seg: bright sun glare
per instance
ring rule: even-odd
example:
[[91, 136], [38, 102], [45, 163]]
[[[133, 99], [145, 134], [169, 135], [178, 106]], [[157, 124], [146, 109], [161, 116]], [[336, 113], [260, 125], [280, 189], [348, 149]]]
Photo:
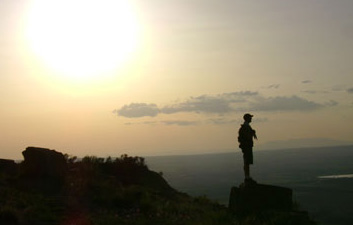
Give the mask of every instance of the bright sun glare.
[[139, 28], [136, 13], [128, 0], [34, 0], [29, 9], [26, 31], [26, 37], [30, 47], [38, 59], [48, 67], [54, 70], [56, 75], [63, 79], [78, 82], [84, 82], [88, 80], [95, 80], [103, 78], [122, 65], [131, 55], [137, 48], [139, 33]]

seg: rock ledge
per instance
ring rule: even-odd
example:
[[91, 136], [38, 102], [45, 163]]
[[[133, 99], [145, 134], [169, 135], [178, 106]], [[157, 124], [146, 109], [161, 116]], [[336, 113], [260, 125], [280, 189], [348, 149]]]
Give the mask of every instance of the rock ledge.
[[235, 212], [238, 211], [250, 211], [265, 210], [271, 209], [288, 211], [292, 210], [292, 204], [293, 206], [292, 197], [292, 190], [288, 188], [270, 185], [252, 183], [251, 185], [247, 184], [242, 184], [238, 187], [232, 187], [229, 200], [229, 209]]

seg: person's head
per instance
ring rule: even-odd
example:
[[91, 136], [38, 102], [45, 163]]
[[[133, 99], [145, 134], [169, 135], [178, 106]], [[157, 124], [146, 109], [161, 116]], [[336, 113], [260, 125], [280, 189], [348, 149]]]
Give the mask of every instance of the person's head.
[[243, 117], [244, 121], [245, 121], [250, 123], [252, 120], [253, 115], [252, 115], [248, 113], [246, 113], [246, 115], [245, 113]]

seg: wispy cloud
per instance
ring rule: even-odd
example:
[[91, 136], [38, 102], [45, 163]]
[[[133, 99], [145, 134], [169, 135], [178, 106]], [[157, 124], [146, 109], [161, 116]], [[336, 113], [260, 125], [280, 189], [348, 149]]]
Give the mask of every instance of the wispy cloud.
[[121, 109], [118, 110], [114, 110], [114, 114], [115, 113], [119, 116], [121, 116], [131, 118], [143, 117], [146, 116], [153, 117], [157, 116], [160, 111], [157, 106], [156, 104], [136, 103], [132, 103], [128, 105], [124, 105]]
[[323, 105], [305, 99], [294, 95], [294, 96], [289, 97], [285, 96], [280, 96], [276, 97], [264, 98], [259, 99], [255, 102], [250, 103], [250, 105], [248, 109], [250, 111], [309, 111], [318, 109], [323, 107]]
[[[230, 119], [226, 117], [216, 117], [218, 118], [213, 118], [201, 120], [162, 120], [160, 121], [156, 120], [152, 121], [148, 121], [130, 122], [124, 123], [124, 125], [148, 125], [152, 126], [161, 124], [171, 126], [193, 126], [209, 124], [214, 125], [228, 125], [241, 124], [244, 120], [240, 118], [234, 119]], [[266, 122], [269, 120], [265, 117], [256, 117], [253, 122], [259, 123]]]
[[162, 108], [161, 111], [162, 113], [169, 114], [181, 112], [209, 113], [213, 113], [222, 114], [233, 112], [234, 108], [232, 106], [233, 103], [245, 102], [249, 96], [255, 96], [259, 94], [256, 92], [245, 91], [247, 92], [240, 92], [224, 93], [216, 96], [204, 95], [196, 97], [192, 97], [189, 99], [183, 102], [167, 106]]
[[300, 83], [304, 84], [308, 84], [313, 82], [310, 80], [304, 80]]
[[167, 106], [162, 108], [160, 112], [167, 114], [171, 114], [181, 112], [185, 112], [206, 113], [224, 113], [231, 112], [232, 110], [228, 101], [225, 99], [217, 97], [209, 96], [200, 96], [198, 97], [192, 98], [184, 102]]
[[280, 84], [273, 84], [269, 85], [262, 88], [271, 89], [278, 89], [280, 86]]
[[[203, 95], [195, 97], [191, 97], [183, 101], [161, 107], [159, 107], [155, 104], [139, 103], [132, 103], [128, 105], [124, 105], [122, 108], [114, 110], [117, 115], [122, 117], [133, 118], [143, 117], [147, 116], [151, 117], [155, 117], [159, 114], [167, 114], [165, 115], [180, 113], [193, 113], [215, 115], [222, 116], [228, 114], [249, 111], [260, 111], [264, 112], [273, 111], [310, 111], [319, 109], [324, 107], [337, 105], [337, 102], [331, 101], [325, 104], [321, 104], [295, 95], [289, 96], [264, 97], [257, 92], [247, 91], [242, 92], [236, 92], [224, 93], [217, 95]], [[172, 120], [162, 122], [168, 125], [173, 124], [188, 125], [192, 125], [196, 124], [188, 121], [179, 121]], [[213, 121], [214, 124], [229, 123], [218, 119]]]
[[334, 100], [331, 100], [327, 102], [324, 104], [327, 106], [335, 106], [339, 104], [338, 102]]
[[353, 88], [350, 88], [346, 90], [348, 93], [353, 93]]
[[329, 91], [321, 90], [306, 90], [301, 92], [304, 92], [302, 93], [311, 94], [329, 94], [330, 92]]

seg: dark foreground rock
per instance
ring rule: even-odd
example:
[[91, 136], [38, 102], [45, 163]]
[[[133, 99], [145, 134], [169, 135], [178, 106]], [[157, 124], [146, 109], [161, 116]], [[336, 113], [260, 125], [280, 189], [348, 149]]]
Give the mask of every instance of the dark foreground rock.
[[[0, 175], [0, 225], [10, 224], [15, 225], [55, 225], [59, 224], [98, 225], [116, 224], [133, 225], [149, 224], [162, 225], [192, 225], [201, 224], [224, 225], [283, 225], [313, 225], [307, 214], [291, 211], [261, 211], [246, 213], [233, 213], [226, 207], [210, 200], [205, 197], [193, 197], [173, 189], [159, 173], [149, 170], [143, 158], [124, 155], [117, 158], [99, 158], [92, 156], [87, 156], [78, 161], [76, 157], [66, 157], [60, 153], [49, 149], [29, 147], [23, 153], [25, 159], [20, 165], [23, 176], [15, 175], [11, 177]], [[233, 207], [245, 206], [242, 202], [249, 201], [248, 196], [258, 196], [257, 200], [265, 202], [263, 196], [272, 196], [279, 201], [280, 197], [276, 197], [277, 189], [261, 185], [233, 188], [231, 196]], [[55, 177], [63, 180], [56, 184], [54, 179], [47, 179]], [[13, 166], [12, 161], [3, 161], [5, 165]], [[265, 207], [272, 206], [269, 202]], [[65, 173], [65, 169], [71, 171]]]
[[27, 147], [25, 151], [22, 152], [23, 156], [24, 156], [24, 160], [21, 166], [21, 175], [25, 177], [36, 178], [45, 178], [60, 179], [64, 178], [67, 171], [67, 163], [65, 157], [62, 153], [52, 150], [44, 148], [32, 147]]
[[2, 173], [8, 175], [13, 175], [17, 174], [18, 170], [18, 165], [16, 164], [14, 160], [4, 159], [0, 159], [0, 173]]
[[254, 184], [249, 185], [243, 184], [238, 187], [232, 187], [229, 200], [229, 207], [232, 211], [236, 212], [243, 211], [252, 211], [273, 209], [278, 210], [283, 210], [288, 211], [292, 209], [292, 190], [288, 188], [269, 185], [252, 183]]

